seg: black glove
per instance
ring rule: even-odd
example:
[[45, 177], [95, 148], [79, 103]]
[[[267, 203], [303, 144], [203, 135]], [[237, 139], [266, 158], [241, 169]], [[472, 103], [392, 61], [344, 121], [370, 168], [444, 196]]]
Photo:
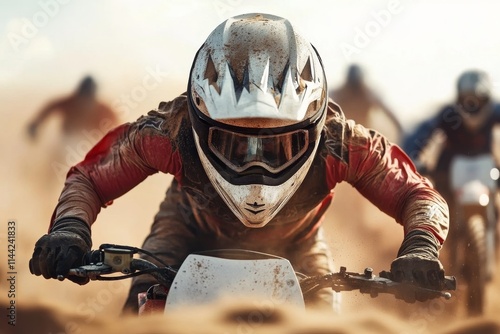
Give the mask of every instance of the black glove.
[[[82, 260], [86, 252], [90, 251], [92, 245], [90, 229], [87, 224], [78, 218], [72, 217], [66, 217], [55, 222], [49, 233], [43, 236], [36, 242], [34, 252], [29, 262], [29, 268], [31, 273], [38, 276], [43, 275], [45, 279], [56, 278], [60, 275], [66, 276], [71, 268], [82, 265]], [[90, 279], [74, 276], [67, 276], [69, 280], [81, 285], [88, 283]]]
[[[406, 235], [398, 252], [398, 257], [391, 263], [391, 273], [393, 281], [401, 282], [405, 281], [426, 288], [440, 290], [443, 288], [444, 276], [444, 271], [441, 263], [438, 258], [439, 243], [431, 233], [418, 230], [414, 230]], [[397, 297], [403, 299], [407, 302], [424, 301], [433, 297], [425, 293], [416, 293], [408, 291]]]

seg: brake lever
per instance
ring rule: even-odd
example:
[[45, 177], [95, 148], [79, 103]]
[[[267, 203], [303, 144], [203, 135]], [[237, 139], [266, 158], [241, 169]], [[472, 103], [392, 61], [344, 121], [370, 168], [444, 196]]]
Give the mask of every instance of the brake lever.
[[96, 264], [84, 265], [77, 268], [70, 269], [66, 277], [62, 275], [58, 275], [57, 278], [60, 281], [62, 281], [68, 276], [86, 277], [92, 280], [98, 280], [102, 274], [103, 275], [109, 274], [114, 272], [112, 267], [106, 264], [102, 263], [98, 263]]

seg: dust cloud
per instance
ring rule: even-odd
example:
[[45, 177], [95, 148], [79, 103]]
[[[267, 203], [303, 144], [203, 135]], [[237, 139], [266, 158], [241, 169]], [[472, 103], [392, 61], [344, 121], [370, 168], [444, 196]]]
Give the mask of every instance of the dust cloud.
[[[8, 315], [9, 302], [15, 301], [17, 316], [17, 327], [8, 326], [6, 317], [2, 315], [2, 333], [19, 333], [15, 329], [26, 329], [38, 319], [36, 327], [44, 333], [85, 333], [98, 328], [101, 333], [116, 333], [127, 328], [137, 328], [137, 333], [149, 333], [147, 323], [165, 324], [165, 333], [212, 332], [222, 329], [228, 332], [242, 330], [242, 326], [252, 326], [252, 321], [237, 322], [234, 314], [240, 312], [251, 318], [253, 306], [241, 302], [230, 307], [227, 302], [210, 309], [190, 309], [163, 319], [157, 318], [142, 320], [131, 319], [116, 321], [128, 289], [129, 282], [92, 282], [82, 287], [67, 281], [46, 280], [29, 274], [28, 263], [36, 240], [46, 232], [50, 217], [64, 182], [64, 173], [60, 169], [82, 158], [84, 153], [74, 149], [80, 143], [84, 147], [88, 144], [81, 141], [71, 147], [60, 137], [57, 118], [45, 125], [41, 139], [35, 143], [26, 136], [26, 126], [31, 116], [28, 112], [18, 113], [17, 110], [35, 109], [29, 100], [23, 99], [24, 90], [17, 91], [5, 99], [9, 107], [2, 116], [9, 125], [0, 134], [2, 143], [0, 173], [2, 188], [0, 203], [3, 229], [0, 233], [2, 253], [7, 249], [6, 226], [8, 221], [15, 222], [15, 269], [5, 270], [6, 257], [1, 258], [1, 282], [6, 282], [9, 277], [8, 271], [15, 271], [15, 298], [7, 298], [6, 284], [1, 285], [2, 312]], [[257, 333], [269, 333], [275, 331], [286, 333], [308, 333], [332, 330], [342, 327], [345, 333], [382, 332], [435, 333], [447, 328], [451, 322], [464, 321], [465, 313], [458, 290], [450, 301], [439, 300], [422, 304], [406, 304], [389, 296], [374, 298], [353, 291], [342, 294], [343, 307], [341, 316], [310, 313], [298, 316], [295, 310], [277, 308], [275, 321], [252, 328]], [[347, 184], [340, 184], [337, 188], [334, 202], [325, 219], [326, 235], [338, 265], [346, 266], [349, 271], [361, 271], [366, 267], [372, 267], [376, 273], [388, 269], [403, 237], [402, 228], [389, 217], [382, 213]], [[153, 217], [171, 179], [169, 175], [154, 175], [102, 211], [93, 229], [94, 248], [103, 243], [112, 243], [140, 246], [149, 229]], [[490, 284], [485, 315], [480, 324], [484, 326], [495, 326], [490, 319], [500, 312], [499, 283], [498, 277]], [[137, 116], [154, 107], [157, 101], [147, 100], [138, 108]], [[190, 318], [194, 315], [206, 321], [203, 328], [192, 327]], [[299, 327], [296, 319], [302, 319]], [[40, 94], [38, 101], [44, 100]]]

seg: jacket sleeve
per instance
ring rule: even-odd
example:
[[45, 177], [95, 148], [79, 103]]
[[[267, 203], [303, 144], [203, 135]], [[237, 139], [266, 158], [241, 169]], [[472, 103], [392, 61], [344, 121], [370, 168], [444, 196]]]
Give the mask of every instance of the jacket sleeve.
[[91, 225], [95, 220], [101, 208], [105, 207], [140, 183], [148, 176], [160, 171], [179, 177], [181, 172], [181, 162], [179, 154], [174, 148], [169, 138], [159, 128], [157, 121], [144, 116], [134, 123], [128, 123], [118, 127], [110, 132], [90, 150], [83, 161], [70, 169], [57, 205], [52, 216], [50, 228], [57, 219], [70, 216], [79, 218]]
[[330, 171], [337, 170], [335, 178], [347, 181], [351, 184], [365, 197], [381, 210], [392, 217], [403, 226], [405, 235], [411, 231], [418, 229], [431, 232], [441, 244], [445, 240], [448, 232], [449, 218], [448, 206], [442, 197], [433, 187], [427, 179], [418, 174], [413, 163], [400, 147], [389, 142], [386, 138], [376, 131], [369, 130], [358, 124], [349, 121], [345, 124], [344, 147], [348, 156], [345, 163], [339, 164], [337, 168], [330, 167]]

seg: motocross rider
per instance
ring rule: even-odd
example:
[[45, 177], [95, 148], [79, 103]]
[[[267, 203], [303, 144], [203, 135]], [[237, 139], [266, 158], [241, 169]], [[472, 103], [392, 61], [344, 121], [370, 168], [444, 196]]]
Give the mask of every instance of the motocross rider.
[[387, 105], [379, 95], [369, 86], [365, 77], [364, 71], [360, 65], [356, 64], [350, 64], [347, 69], [347, 74], [344, 83], [337, 87], [329, 91], [329, 97], [341, 106], [346, 117], [369, 128], [375, 128], [371, 124], [370, 118], [372, 113], [378, 110], [384, 113], [387, 117], [391, 124], [397, 132], [394, 140], [399, 139], [403, 132], [403, 128], [396, 115]]
[[[449, 206], [450, 212], [455, 212], [454, 197], [450, 186], [449, 177], [450, 166], [454, 157], [458, 155], [473, 156], [487, 154], [493, 154], [494, 129], [500, 122], [500, 105], [492, 100], [492, 83], [487, 73], [481, 70], [474, 69], [465, 71], [459, 75], [456, 85], [456, 97], [455, 101], [442, 107], [435, 115], [419, 124], [414, 131], [405, 138], [403, 148], [412, 159], [421, 174], [429, 175], [433, 181], [436, 188], [446, 200]], [[436, 163], [432, 169], [422, 160], [422, 152], [428, 147], [433, 144], [433, 140], [439, 140], [439, 134], [444, 135]], [[452, 249], [455, 238], [454, 234], [459, 230], [450, 229], [448, 246]], [[454, 222], [453, 214], [450, 218]]]
[[[47, 279], [67, 274], [69, 269], [79, 265], [83, 254], [91, 248], [91, 227], [101, 209], [136, 186], [148, 176], [158, 172], [168, 173], [174, 176], [143, 246], [170, 264], [179, 265], [190, 252], [218, 248], [243, 248], [271, 253], [288, 258], [296, 270], [308, 275], [323, 274], [333, 270], [331, 256], [322, 236], [323, 217], [331, 202], [335, 185], [345, 180], [403, 226], [402, 245], [390, 269], [398, 280], [416, 280], [420, 285], [433, 286], [437, 282], [433, 278], [445, 276], [437, 254], [448, 233], [448, 205], [427, 180], [417, 173], [411, 160], [398, 146], [391, 143], [379, 133], [345, 119], [341, 109], [327, 97], [326, 77], [321, 60], [315, 48], [284, 18], [266, 14], [245, 14], [228, 19], [215, 28], [194, 57], [186, 92], [169, 102], [162, 102], [157, 109], [131, 123], [124, 124], [111, 131], [90, 151], [82, 162], [71, 168], [51, 220], [48, 233], [37, 241], [30, 264], [30, 271]], [[156, 282], [144, 275], [134, 278], [124, 310], [137, 311], [137, 295]], [[327, 292], [317, 300], [331, 302], [331, 291]], [[84, 284], [89, 280], [68, 277], [77, 283]], [[413, 301], [426, 297], [408, 296]]]

